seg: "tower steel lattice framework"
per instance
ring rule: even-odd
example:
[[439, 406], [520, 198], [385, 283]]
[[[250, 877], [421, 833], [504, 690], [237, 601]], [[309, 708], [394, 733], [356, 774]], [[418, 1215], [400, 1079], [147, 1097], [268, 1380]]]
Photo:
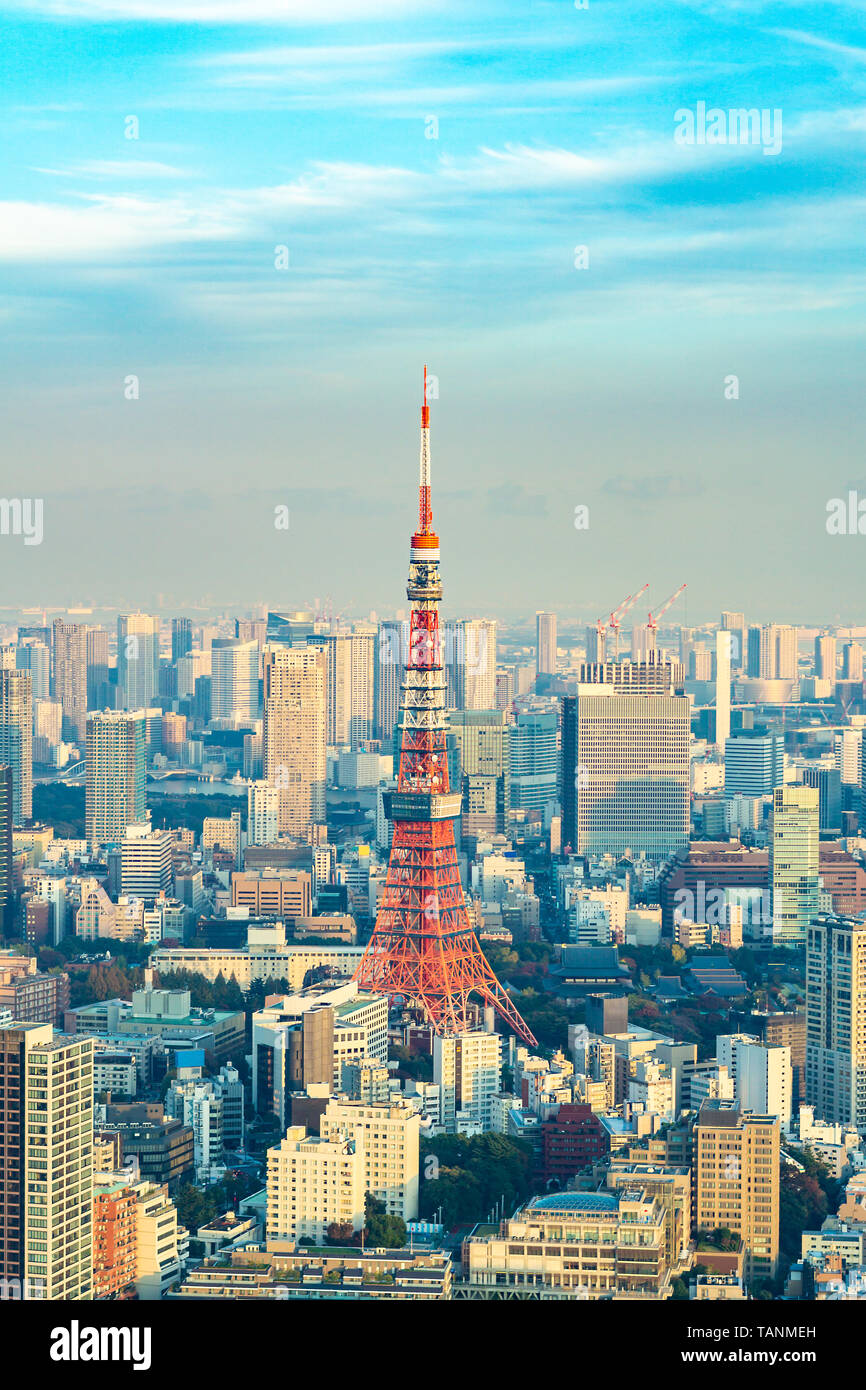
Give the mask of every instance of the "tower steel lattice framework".
[[[438, 608], [442, 597], [439, 537], [433, 530], [430, 480], [429, 411], [425, 366], [421, 429], [419, 523], [411, 539], [407, 594], [411, 604], [408, 657], [402, 687], [403, 724], [397, 790], [386, 794], [385, 812], [395, 825], [388, 870], [373, 934], [354, 976], [363, 988], [398, 997], [423, 1009], [438, 1035], [453, 1034], [470, 1028], [470, 996], [493, 1008], [518, 1036], [533, 1047], [537, 1042], [487, 962], [469, 920], [457, 862], [454, 822], [461, 812], [461, 792], [450, 790], [446, 748], [445, 683]], [[379, 659], [401, 659], [395, 652], [379, 651]]]

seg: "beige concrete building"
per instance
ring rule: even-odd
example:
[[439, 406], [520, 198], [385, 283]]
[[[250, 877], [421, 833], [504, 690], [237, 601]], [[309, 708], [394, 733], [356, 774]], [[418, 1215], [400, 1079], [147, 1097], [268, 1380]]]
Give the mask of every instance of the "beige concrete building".
[[324, 966], [343, 976], [352, 976], [363, 954], [363, 947], [339, 944], [325, 946], [286, 944], [284, 927], [281, 943], [272, 945], [256, 944], [234, 949], [183, 947], [158, 949], [150, 958], [150, 964], [163, 975], [174, 970], [188, 970], [203, 974], [212, 984], [220, 973], [227, 979], [234, 975], [241, 989], [246, 992], [255, 980], [286, 979], [293, 990], [301, 990], [307, 971]]
[[[135, 1238], [135, 1271], [134, 1280], [139, 1299], [156, 1301], [164, 1297], [168, 1290], [179, 1284], [188, 1253], [189, 1237], [185, 1228], [178, 1223], [177, 1210], [169, 1195], [167, 1185], [145, 1180], [129, 1182], [128, 1189], [134, 1200], [132, 1210]], [[118, 1174], [107, 1174], [96, 1181], [109, 1183]]]
[[290, 920], [310, 916], [312, 904], [312, 878], [310, 872], [303, 870], [266, 868], [259, 870], [250, 870], [231, 874], [232, 908], [246, 907], [251, 917], [274, 917]]
[[0, 1194], [0, 1277], [23, 1281], [28, 1298], [53, 1301], [90, 1300], [93, 1296], [92, 1260], [93, 1040], [56, 1035], [49, 1024], [0, 1025]]
[[56, 618], [53, 624], [53, 685], [55, 696], [62, 703], [63, 735], [83, 745], [85, 737], [87, 702], [87, 630], [84, 625], [68, 623]]
[[325, 793], [327, 770], [326, 745], [326, 690], [328, 675], [326, 654], [319, 650], [267, 646], [263, 651], [264, 687], [263, 759], [265, 779], [281, 791], [279, 822], [280, 833], [304, 840], [311, 839], [313, 825], [325, 822]]
[[309, 1237], [318, 1243], [323, 1242], [330, 1224], [350, 1226], [353, 1231], [362, 1228], [365, 1219], [364, 1204], [365, 1193], [363, 1145], [342, 1137], [331, 1139], [309, 1136], [302, 1126], [291, 1126], [279, 1146], [268, 1150], [267, 1189], [267, 1241]]
[[234, 855], [236, 866], [240, 866], [242, 858], [241, 829], [241, 816], [239, 811], [235, 811], [228, 817], [206, 817], [203, 822], [201, 845], [203, 851], [211, 852], [217, 847]]
[[639, 1189], [657, 1200], [664, 1212], [666, 1261], [673, 1267], [686, 1257], [691, 1233], [691, 1169], [686, 1166], [662, 1166], [614, 1157], [607, 1172], [607, 1185], [610, 1190]]
[[363, 1151], [365, 1188], [383, 1203], [387, 1212], [406, 1221], [415, 1220], [418, 1214], [420, 1114], [417, 1110], [403, 1101], [375, 1104], [336, 1098], [330, 1101], [320, 1121], [320, 1133], [323, 1138], [335, 1138], [340, 1134], [354, 1138]]
[[670, 1269], [666, 1256], [666, 1221], [662, 1204], [640, 1187], [624, 1188], [607, 1192], [567, 1192], [533, 1199], [510, 1220], [503, 1222], [497, 1234], [474, 1234], [464, 1243], [461, 1291], [463, 1297], [599, 1298], [603, 1297], [664, 1299], [670, 1296]]
[[146, 797], [145, 711], [141, 709], [130, 712], [105, 710], [87, 715], [86, 784], [86, 838], [91, 847], [121, 842], [128, 825], [144, 823], [146, 816]]
[[694, 1132], [695, 1224], [698, 1230], [710, 1231], [725, 1227], [741, 1237], [745, 1253], [745, 1275], [747, 1283], [776, 1277], [779, 1256], [779, 1204], [780, 1124], [778, 1118], [742, 1112], [735, 1102], [707, 1101], [701, 1106]]

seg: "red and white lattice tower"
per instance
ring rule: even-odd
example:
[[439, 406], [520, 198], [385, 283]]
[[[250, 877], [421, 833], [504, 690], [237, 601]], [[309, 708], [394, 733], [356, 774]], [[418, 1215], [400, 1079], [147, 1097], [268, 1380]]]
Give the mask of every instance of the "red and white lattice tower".
[[411, 605], [408, 661], [402, 686], [403, 725], [397, 790], [386, 795], [386, 814], [395, 823], [389, 866], [374, 931], [354, 977], [363, 988], [397, 997], [423, 1009], [438, 1035], [467, 1031], [471, 1025], [471, 997], [494, 1008], [515, 1033], [533, 1047], [536, 1041], [489, 966], [471, 926], [459, 874], [453, 824], [461, 810], [461, 792], [450, 790], [446, 750], [445, 675], [443, 668], [439, 618], [441, 595], [439, 538], [432, 528], [427, 377], [425, 366], [421, 438], [419, 524], [411, 539], [408, 595]]

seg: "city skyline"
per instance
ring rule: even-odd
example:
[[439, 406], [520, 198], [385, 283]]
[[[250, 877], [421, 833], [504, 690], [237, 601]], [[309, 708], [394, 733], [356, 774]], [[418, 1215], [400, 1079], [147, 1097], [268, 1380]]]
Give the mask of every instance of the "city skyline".
[[[662, 7], [603, 0], [0, 0], [4, 188], [0, 200], [0, 393], [6, 455], [0, 512], [0, 1301], [19, 1304], [26, 1360], [116, 1362], [166, 1378], [181, 1328], [202, 1372], [255, 1367], [284, 1314], [244, 1315], [250, 1301], [323, 1307], [331, 1331], [349, 1303], [569, 1303], [593, 1347], [629, 1344], [659, 1371], [718, 1362], [827, 1370], [848, 1345], [823, 1303], [866, 1300], [866, 614], [859, 607], [866, 473], [858, 454], [866, 344], [862, 166], [866, 128], [866, 0], [675, 0]], [[214, 1335], [212, 1312], [232, 1302], [232, 1337]]]

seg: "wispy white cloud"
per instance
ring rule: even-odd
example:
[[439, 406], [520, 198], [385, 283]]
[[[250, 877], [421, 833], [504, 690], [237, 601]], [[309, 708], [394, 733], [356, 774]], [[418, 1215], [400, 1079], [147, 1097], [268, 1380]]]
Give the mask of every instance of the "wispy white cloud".
[[834, 55], [862, 63], [866, 61], [866, 48], [842, 43], [800, 30], [779, 28], [767, 31], [772, 34], [806, 46], [829, 52]]
[[340, 87], [340, 70], [317, 69], [286, 73], [267, 70], [229, 73], [218, 80], [220, 91], [254, 91], [257, 105], [265, 98], [270, 105], [286, 109], [311, 110], [358, 109], [403, 111], [415, 115], [420, 111], [443, 111], [456, 106], [471, 107], [484, 111], [520, 102], [581, 100], [659, 86], [661, 78], [626, 75], [609, 77], [511, 80], [499, 82], [478, 78], [462, 83], [430, 83], [384, 87], [375, 81], [375, 74], [368, 73], [369, 86]]
[[34, 172], [65, 178], [106, 179], [120, 183], [147, 180], [171, 180], [189, 177], [189, 171], [157, 161], [139, 160], [88, 160], [75, 163], [63, 168], [35, 168]]
[[[262, 48], [204, 54], [193, 60], [196, 66], [214, 68], [279, 68], [293, 71], [324, 67], [330, 71], [348, 67], [368, 69], [371, 64], [395, 65], [446, 56], [515, 51], [521, 52], [540, 48], [562, 51], [561, 35], [522, 35], [514, 38], [496, 37], [484, 35], [436, 39], [375, 42], [362, 44], [274, 45]], [[573, 42], [580, 37], [576, 32]]]
[[84, 199], [76, 204], [41, 203], [20, 201], [0, 203], [0, 260], [66, 263], [93, 260], [132, 253], [167, 244], [223, 239], [238, 233], [241, 224], [229, 222], [225, 208], [196, 206], [188, 199], [157, 200], [122, 196], [104, 196]]
[[422, 12], [433, 7], [433, 0], [6, 0], [6, 8], [46, 14], [59, 18], [98, 21], [130, 20], [214, 24], [248, 24], [252, 22], [320, 24], [393, 17]]
[[370, 203], [386, 205], [389, 200], [407, 201], [410, 190], [421, 185], [421, 175], [397, 168], [335, 163], [320, 165], [291, 183], [242, 189], [200, 189], [166, 197], [75, 193], [73, 202], [0, 201], [0, 260], [71, 262], [125, 254], [173, 244], [232, 240], [268, 234], [273, 221], [314, 210], [359, 208]]
[[[690, 180], [697, 173], [753, 161], [761, 154], [754, 145], [682, 148], [675, 143], [672, 133], [649, 136], [624, 131], [582, 149], [522, 144], [491, 145], [464, 156], [443, 153], [427, 170], [347, 161], [314, 161], [296, 178], [280, 183], [222, 187], [191, 181], [183, 169], [159, 161], [93, 160], [43, 172], [68, 184], [80, 179], [80, 186], [61, 198], [22, 199], [0, 203], [0, 259], [69, 262], [115, 256], [183, 242], [247, 241], [324, 228], [330, 216], [336, 229], [345, 228], [346, 216], [356, 211], [405, 236], [425, 227], [433, 235], [442, 210], [473, 206], [496, 221], [501, 197], [524, 193], [581, 193], [582, 218], [605, 209], [611, 190]], [[803, 115], [793, 134], [806, 142], [838, 135], [846, 147], [852, 133], [866, 130], [866, 109]], [[715, 230], [689, 222], [682, 231], [704, 235]], [[136, 182], [158, 185], [146, 193], [132, 191]], [[94, 182], [110, 184], [111, 191], [91, 191]], [[752, 215], [745, 230], [760, 224], [760, 216]]]

